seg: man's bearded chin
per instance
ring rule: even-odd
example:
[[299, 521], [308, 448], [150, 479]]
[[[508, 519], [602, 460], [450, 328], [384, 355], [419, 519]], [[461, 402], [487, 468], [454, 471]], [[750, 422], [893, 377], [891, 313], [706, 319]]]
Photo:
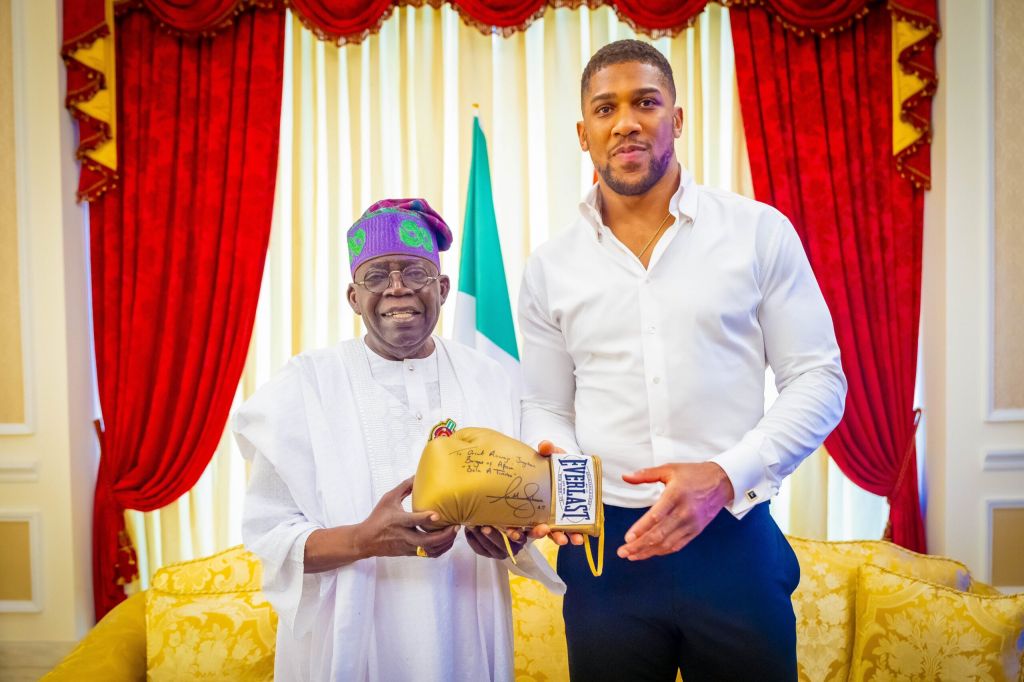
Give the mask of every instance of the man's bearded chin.
[[643, 177], [634, 182], [629, 182], [615, 175], [608, 164], [597, 168], [598, 173], [606, 185], [617, 194], [625, 196], [633, 196], [645, 194], [663, 177], [669, 166], [675, 149], [670, 145], [661, 157], [651, 159], [647, 172]]

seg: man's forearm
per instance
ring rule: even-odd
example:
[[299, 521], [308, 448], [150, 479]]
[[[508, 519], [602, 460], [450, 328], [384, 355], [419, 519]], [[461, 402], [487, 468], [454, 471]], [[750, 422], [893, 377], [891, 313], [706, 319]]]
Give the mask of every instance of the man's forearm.
[[547, 440], [571, 454], [579, 454], [579, 447], [576, 441], [574, 421], [550, 409], [524, 401], [521, 432], [523, 441], [532, 447], [536, 448], [540, 441]]
[[731, 513], [740, 516], [757, 504], [769, 500], [777, 491], [783, 479], [792, 473], [803, 459], [819, 446], [842, 416], [845, 393], [845, 382], [838, 368], [822, 367], [807, 372], [795, 378], [784, 388], [771, 408], [754, 428], [745, 435], [734, 447], [710, 459], [725, 470], [734, 487], [735, 498], [728, 507]]
[[361, 524], [323, 529], [317, 529], [307, 537], [304, 550], [304, 573], [317, 573], [335, 569], [372, 556], [363, 537]]

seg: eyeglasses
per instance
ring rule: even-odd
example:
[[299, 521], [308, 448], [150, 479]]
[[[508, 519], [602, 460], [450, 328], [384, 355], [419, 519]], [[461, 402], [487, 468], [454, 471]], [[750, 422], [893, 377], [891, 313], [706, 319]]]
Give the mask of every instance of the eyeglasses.
[[362, 286], [372, 293], [382, 293], [390, 287], [393, 281], [392, 276], [398, 274], [401, 282], [405, 287], [413, 291], [418, 291], [434, 280], [438, 280], [440, 276], [431, 276], [428, 270], [421, 266], [414, 264], [400, 270], [386, 271], [381, 269], [369, 270], [362, 281], [355, 281], [354, 283]]

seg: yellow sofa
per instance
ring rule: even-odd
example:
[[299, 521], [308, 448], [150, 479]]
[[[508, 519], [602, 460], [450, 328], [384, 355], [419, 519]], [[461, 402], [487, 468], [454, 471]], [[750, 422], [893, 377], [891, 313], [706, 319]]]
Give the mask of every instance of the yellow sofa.
[[[801, 582], [793, 597], [798, 626], [798, 652], [800, 680], [1024, 680], [1024, 595], [1006, 596], [972, 579], [965, 566], [951, 559], [916, 554], [883, 541], [827, 542], [790, 538], [801, 564]], [[156, 573], [150, 590], [133, 596], [109, 613], [44, 681], [89, 680], [272, 680], [276, 616], [260, 592], [260, 564], [239, 546], [209, 557], [166, 567]], [[533, 581], [512, 577], [516, 646], [515, 665], [517, 681], [536, 682], [568, 680], [560, 600]], [[556, 547], [545, 541], [541, 549], [552, 562]]]

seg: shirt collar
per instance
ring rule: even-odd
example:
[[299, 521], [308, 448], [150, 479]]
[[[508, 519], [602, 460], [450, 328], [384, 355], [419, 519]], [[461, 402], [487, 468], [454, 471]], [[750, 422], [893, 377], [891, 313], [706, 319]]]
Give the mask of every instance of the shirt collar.
[[[685, 216], [691, 223], [695, 222], [697, 213], [699, 188], [693, 177], [684, 166], [680, 165], [680, 180], [678, 188], [670, 199], [669, 211], [676, 219], [676, 224], [681, 224], [681, 218]], [[596, 182], [588, 191], [579, 205], [579, 210], [584, 220], [595, 232], [598, 237], [605, 228], [601, 216], [599, 186]]]

